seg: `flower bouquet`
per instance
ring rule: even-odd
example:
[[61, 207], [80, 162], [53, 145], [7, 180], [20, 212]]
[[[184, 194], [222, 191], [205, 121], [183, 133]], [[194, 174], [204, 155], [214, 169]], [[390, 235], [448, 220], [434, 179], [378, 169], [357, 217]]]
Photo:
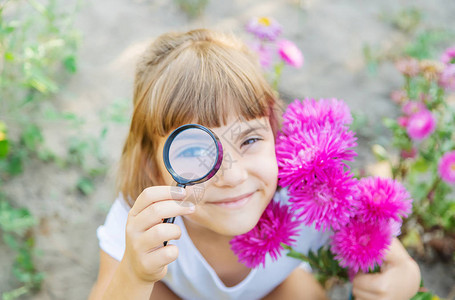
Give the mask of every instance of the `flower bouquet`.
[[[348, 280], [359, 271], [372, 272], [379, 269], [393, 238], [399, 235], [403, 218], [407, 217], [412, 208], [412, 200], [410, 195], [400, 183], [391, 179], [375, 177], [355, 178], [347, 163], [355, 158], [356, 134], [348, 129], [352, 119], [349, 109], [343, 101], [335, 99], [322, 99], [318, 101], [311, 99], [301, 101], [297, 100], [289, 105], [283, 117], [283, 127], [276, 140], [276, 152], [279, 170], [279, 185], [287, 190], [289, 197], [288, 204], [270, 203], [255, 228], [249, 232], [234, 238], [231, 242], [232, 248], [242, 262], [249, 267], [264, 265], [266, 254], [276, 259], [284, 248], [289, 250], [288, 255], [308, 262], [324, 285], [331, 278]], [[330, 232], [330, 238], [327, 244], [315, 252], [300, 253], [292, 248], [300, 225], [312, 226], [317, 230]]]

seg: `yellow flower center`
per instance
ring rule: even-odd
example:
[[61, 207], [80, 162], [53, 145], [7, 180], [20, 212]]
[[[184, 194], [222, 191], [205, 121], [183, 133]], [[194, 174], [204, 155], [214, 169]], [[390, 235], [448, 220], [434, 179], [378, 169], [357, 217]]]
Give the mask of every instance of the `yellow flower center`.
[[270, 26], [271, 24], [271, 22], [269, 18], [265, 17], [262, 17], [258, 19], [258, 22], [262, 25], [266, 26]]
[[452, 163], [450, 166], [450, 170], [453, 172], [455, 172], [455, 163]]

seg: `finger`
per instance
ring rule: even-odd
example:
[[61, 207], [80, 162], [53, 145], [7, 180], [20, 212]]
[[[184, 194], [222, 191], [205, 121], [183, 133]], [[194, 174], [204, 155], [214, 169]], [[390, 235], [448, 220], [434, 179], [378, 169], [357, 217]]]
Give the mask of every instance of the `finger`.
[[170, 244], [169, 243], [166, 247], [161, 247], [150, 253], [146, 254], [145, 258], [147, 262], [145, 263], [148, 270], [158, 270], [164, 267], [177, 259], [179, 251], [177, 246]]
[[129, 213], [134, 216], [135, 216], [152, 203], [164, 200], [180, 200], [184, 198], [186, 194], [185, 188], [170, 186], [153, 186], [145, 189], [142, 192], [138, 197], [135, 202]]
[[376, 294], [376, 295], [385, 293], [386, 287], [384, 281], [384, 273], [358, 273], [354, 278], [352, 282], [353, 286], [356, 290], [361, 291], [370, 292]]
[[156, 202], [150, 205], [140, 212], [136, 217], [132, 218], [131, 222], [136, 229], [134, 230], [144, 231], [160, 223], [162, 223], [163, 219], [168, 218], [174, 217], [180, 215], [185, 215], [193, 213], [196, 210], [194, 205], [189, 206], [188, 202], [183, 203], [180, 201], [166, 200], [168, 201], [162, 201]]
[[356, 300], [377, 300], [381, 299], [379, 295], [369, 291], [361, 290], [358, 289], [353, 287], [352, 293], [355, 299]]
[[145, 232], [140, 236], [139, 243], [138, 247], [140, 252], [150, 252], [156, 250], [156, 248], [163, 246], [163, 241], [175, 240], [179, 239], [181, 235], [181, 230], [179, 226], [175, 224], [169, 223], [161, 223], [155, 226], [154, 226]]

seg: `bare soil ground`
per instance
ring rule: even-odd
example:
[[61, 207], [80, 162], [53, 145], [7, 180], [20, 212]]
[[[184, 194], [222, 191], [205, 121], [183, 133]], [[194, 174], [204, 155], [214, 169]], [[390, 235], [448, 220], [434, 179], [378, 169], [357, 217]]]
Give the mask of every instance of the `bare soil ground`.
[[[149, 42], [162, 33], [173, 30], [185, 30], [202, 27], [235, 32], [244, 36], [243, 25], [252, 16], [272, 16], [284, 26], [284, 37], [295, 41], [305, 54], [305, 66], [300, 70], [286, 69], [280, 89], [288, 99], [308, 97], [334, 97], [345, 100], [353, 111], [366, 116], [367, 123], [360, 133], [358, 166], [374, 161], [368, 147], [374, 142], [387, 140], [387, 133], [381, 126], [381, 119], [386, 116], [395, 116], [399, 113], [389, 99], [390, 92], [402, 85], [401, 78], [391, 63], [382, 64], [375, 75], [367, 74], [362, 49], [365, 43], [386, 48], [403, 37], [396, 29], [379, 18], [382, 13], [392, 14], [408, 7], [417, 7], [425, 16], [424, 22], [434, 28], [455, 28], [455, 2], [444, 0], [423, 1], [383, 0], [370, 1], [352, 0], [329, 1], [325, 0], [287, 1], [258, 0], [210, 1], [203, 15], [191, 21], [171, 0], [98, 0], [85, 2], [75, 22], [83, 37], [78, 57], [79, 69], [56, 99], [62, 110], [74, 112], [88, 119], [82, 135], [102, 128], [97, 114], [115, 101], [121, 99], [131, 99], [135, 59]], [[30, 297], [34, 299], [60, 299], [73, 300], [86, 298], [96, 277], [98, 269], [98, 243], [95, 233], [97, 227], [104, 222], [105, 215], [114, 198], [114, 170], [128, 129], [128, 125], [111, 125], [103, 148], [108, 153], [109, 174], [96, 182], [96, 191], [87, 198], [79, 194], [74, 187], [78, 177], [78, 170], [62, 170], [54, 165], [32, 162], [24, 173], [7, 186], [8, 195], [14, 195], [17, 205], [28, 207], [40, 221], [36, 231], [38, 248], [41, 252], [37, 264], [47, 274], [42, 291]], [[421, 267], [427, 286], [445, 297], [455, 285], [455, 267], [438, 263], [422, 263]], [[14, 287], [9, 270], [12, 254], [5, 246], [0, 246], [1, 256], [0, 292]], [[65, 149], [61, 129], [50, 126], [46, 130], [46, 138], [56, 151], [63, 153]], [[345, 299], [346, 294], [341, 291], [332, 295], [332, 299]]]

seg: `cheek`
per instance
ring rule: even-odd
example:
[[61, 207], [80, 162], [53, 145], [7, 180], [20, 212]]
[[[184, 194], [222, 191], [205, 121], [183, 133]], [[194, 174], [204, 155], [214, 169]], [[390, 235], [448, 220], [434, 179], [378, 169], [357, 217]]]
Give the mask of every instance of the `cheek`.
[[270, 143], [264, 150], [263, 155], [259, 156], [257, 161], [255, 162], [258, 170], [263, 178], [272, 186], [276, 186], [278, 174], [278, 166], [276, 158], [274, 143]]

